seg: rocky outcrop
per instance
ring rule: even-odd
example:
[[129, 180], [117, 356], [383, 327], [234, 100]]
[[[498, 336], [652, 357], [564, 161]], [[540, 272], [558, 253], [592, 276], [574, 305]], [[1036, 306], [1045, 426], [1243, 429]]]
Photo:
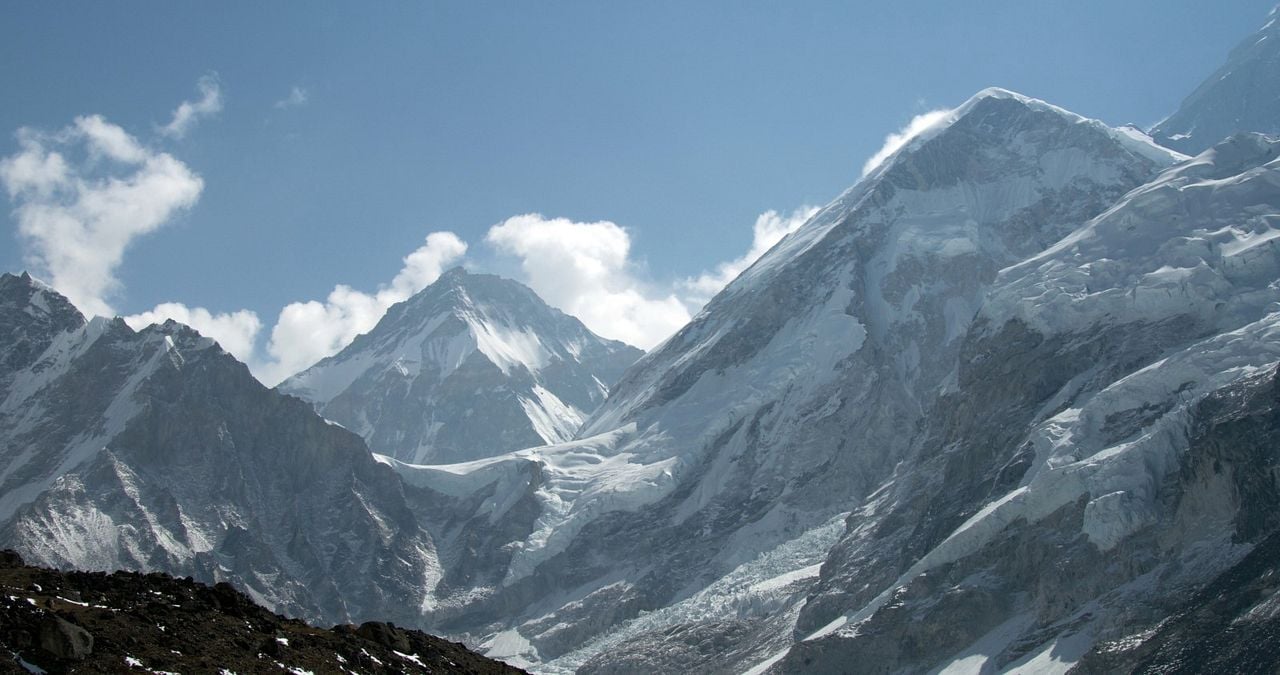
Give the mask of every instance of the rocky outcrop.
[[369, 622], [359, 626], [341, 625], [325, 631], [268, 611], [225, 583], [211, 587], [163, 574], [61, 572], [26, 566], [10, 551], [0, 561], [0, 672], [19, 672], [39, 668], [47, 672], [125, 672], [136, 669], [165, 672], [467, 673], [474, 675], [524, 672], [475, 654], [459, 644], [387, 623]]

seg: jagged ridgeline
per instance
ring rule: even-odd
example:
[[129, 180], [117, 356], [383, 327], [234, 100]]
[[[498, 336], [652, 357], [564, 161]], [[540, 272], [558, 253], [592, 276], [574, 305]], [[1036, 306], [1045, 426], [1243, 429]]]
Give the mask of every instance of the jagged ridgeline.
[[225, 582], [212, 587], [163, 574], [62, 572], [25, 565], [13, 551], [0, 551], [0, 643], [7, 652], [0, 670], [18, 672], [185, 672], [431, 673], [516, 674], [524, 671], [478, 656], [461, 645], [382, 622], [335, 626], [327, 631], [267, 611]]
[[88, 570], [159, 570], [212, 583], [227, 580], [276, 611], [329, 623], [382, 619], [413, 625], [419, 621], [418, 602], [427, 595], [427, 576], [436, 563], [429, 533], [421, 528], [395, 475], [375, 461], [359, 437], [318, 417], [307, 403], [263, 388], [244, 366], [210, 340], [173, 321], [134, 332], [121, 319], [84, 319], [62, 296], [28, 277], [0, 276], [4, 397], [0, 408], [0, 539], [36, 564]]

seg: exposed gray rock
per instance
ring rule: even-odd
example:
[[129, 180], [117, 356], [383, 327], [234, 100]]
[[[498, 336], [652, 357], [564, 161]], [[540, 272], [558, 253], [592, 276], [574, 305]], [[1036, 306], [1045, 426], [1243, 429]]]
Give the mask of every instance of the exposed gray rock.
[[82, 660], [93, 653], [94, 638], [88, 631], [57, 616], [46, 615], [37, 629], [37, 638], [39, 647], [56, 658], [67, 660]]

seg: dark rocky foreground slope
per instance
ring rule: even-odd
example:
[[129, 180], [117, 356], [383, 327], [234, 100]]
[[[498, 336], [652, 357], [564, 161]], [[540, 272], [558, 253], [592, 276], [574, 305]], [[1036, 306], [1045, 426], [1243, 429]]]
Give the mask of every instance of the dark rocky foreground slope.
[[163, 574], [64, 572], [24, 565], [17, 553], [0, 552], [0, 672], [49, 672], [112, 673], [125, 672], [272, 673], [519, 673], [523, 671], [477, 655], [459, 644], [387, 623], [372, 622], [321, 629], [269, 612], [223, 582], [212, 587]]

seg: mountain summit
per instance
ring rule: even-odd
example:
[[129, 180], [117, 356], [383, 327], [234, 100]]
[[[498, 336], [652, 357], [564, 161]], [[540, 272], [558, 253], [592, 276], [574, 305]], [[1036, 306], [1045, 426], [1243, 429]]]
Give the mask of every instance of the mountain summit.
[[[989, 88], [904, 146], [757, 261], [706, 306], [693, 321], [631, 369], [571, 442], [449, 467], [395, 467], [409, 483], [452, 494], [475, 507], [466, 543], [493, 532], [494, 554], [472, 558], [506, 566], [472, 573], [478, 584], [435, 597], [452, 631], [491, 636], [487, 654], [548, 672], [740, 671], [787, 647], [832, 544], [872, 516], [886, 529], [910, 524], [879, 522], [875, 504], [912, 453], [914, 432], [937, 414], [942, 394], [957, 385], [956, 374], [973, 323], [1002, 269], [1042, 252], [1182, 157], [1149, 141], [1013, 92]], [[847, 606], [843, 598], [825, 598], [813, 617], [829, 618]], [[855, 582], [882, 587], [893, 581], [869, 574]]]
[[87, 322], [64, 297], [27, 276], [0, 275], [0, 539], [35, 564], [93, 570], [159, 570], [208, 582], [229, 581], [275, 611], [332, 623], [376, 618], [411, 621], [417, 616], [415, 601], [427, 592], [435, 559], [430, 535], [419, 527], [395, 475], [377, 463], [359, 437], [319, 418], [306, 403], [267, 389], [215, 342], [172, 320], [134, 332], [123, 320], [97, 317]]
[[1186, 98], [1177, 111], [1152, 129], [1152, 136], [1163, 145], [1186, 153], [1195, 154], [1208, 149], [1232, 134], [1240, 132], [1280, 133], [1280, 5], [1271, 11], [1262, 28], [1248, 37], [1230, 52], [1227, 61]]
[[638, 349], [594, 335], [580, 321], [547, 305], [529, 287], [497, 276], [469, 273], [458, 266], [411, 298], [390, 308], [378, 324], [339, 353], [286, 380], [278, 389], [312, 402], [320, 413], [364, 437], [373, 451], [410, 463], [453, 463], [570, 439], [587, 416], [605, 399], [613, 382], [643, 353]]

